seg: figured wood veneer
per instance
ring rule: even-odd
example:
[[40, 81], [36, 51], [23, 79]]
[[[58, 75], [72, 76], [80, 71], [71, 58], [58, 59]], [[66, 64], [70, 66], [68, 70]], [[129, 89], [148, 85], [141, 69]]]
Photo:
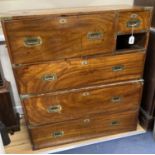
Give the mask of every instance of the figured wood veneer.
[[[105, 87], [103, 86], [99, 88], [94, 88], [86, 90], [77, 90], [73, 92], [70, 92], [56, 95], [51, 94], [47, 94], [42, 96], [36, 96], [26, 99], [23, 100], [24, 105], [26, 112], [28, 123], [32, 126], [43, 125], [48, 123], [52, 123], [70, 120], [73, 119], [77, 119], [81, 117], [85, 117], [87, 115], [99, 113], [103, 113], [108, 114], [112, 113], [116, 111], [118, 112], [122, 112], [128, 110], [138, 110], [141, 97], [142, 88], [142, 84], [141, 83], [133, 82], [134, 83], [124, 84], [118, 84], [114, 86]], [[49, 112], [50, 108], [58, 106], [58, 104], [61, 108], [60, 111], [53, 111]]]
[[[140, 53], [135, 53], [123, 55], [118, 55], [106, 57], [97, 57], [85, 59], [72, 59], [64, 61], [49, 62], [45, 64], [27, 65], [29, 66], [18, 67], [14, 69], [15, 74], [19, 89], [20, 94], [37, 94], [46, 93], [52, 91], [68, 89], [79, 88], [86, 86], [98, 84], [105, 84], [113, 82], [117, 82], [121, 81], [138, 79], [142, 78], [145, 57], [145, 53], [139, 52]], [[52, 74], [56, 76], [56, 80], [46, 80], [48, 81], [43, 80], [43, 76], [50, 75]], [[113, 67], [117, 67], [122, 66], [122, 70], [113, 71]]]
[[[29, 130], [32, 137], [33, 148], [35, 149], [58, 145], [63, 144], [70, 143], [76, 141], [97, 137], [111, 135], [118, 133], [121, 133], [127, 131], [131, 131], [136, 130], [137, 120], [137, 111], [128, 111], [121, 113], [119, 113], [119, 115], [115, 113], [107, 115], [100, 114], [83, 118], [84, 119], [75, 120], [62, 123], [53, 124], [39, 127], [37, 128], [30, 128]], [[57, 132], [63, 132], [63, 135], [59, 137], [56, 138], [52, 135]], [[84, 120], [89, 120], [89, 122], [88, 122]]]
[[[50, 15], [42, 17], [38, 17], [31, 19], [13, 20], [10, 22], [5, 23], [5, 29], [7, 32], [7, 37], [9, 41], [11, 53], [12, 63], [15, 64], [24, 64], [29, 63], [46, 61], [58, 59], [69, 58], [73, 57], [90, 55], [102, 53], [111, 54], [115, 47], [115, 23], [113, 22], [116, 16], [114, 12], [108, 12], [103, 14], [93, 15], [94, 14], [79, 16], [61, 16], [57, 15], [57, 16]], [[38, 46], [26, 47], [24, 40], [29, 37], [40, 37], [42, 43]], [[95, 35], [95, 33], [100, 33], [99, 39], [93, 39], [89, 38], [89, 34]]]
[[[143, 87], [143, 71], [145, 60], [149, 34], [149, 30], [151, 19], [152, 8], [116, 6], [111, 8], [107, 7], [83, 8], [78, 8], [67, 10], [63, 9], [57, 10], [33, 11], [22, 13], [12, 12], [13, 17], [7, 17], [2, 19], [2, 23], [16, 80], [23, 105], [27, 124], [32, 144], [34, 149], [38, 149], [51, 146], [64, 144], [87, 139], [135, 130], [137, 125], [138, 112], [141, 99], [141, 94]], [[130, 46], [123, 45], [122, 40], [128, 43], [128, 37], [131, 35], [132, 27], [135, 23], [136, 43]]]

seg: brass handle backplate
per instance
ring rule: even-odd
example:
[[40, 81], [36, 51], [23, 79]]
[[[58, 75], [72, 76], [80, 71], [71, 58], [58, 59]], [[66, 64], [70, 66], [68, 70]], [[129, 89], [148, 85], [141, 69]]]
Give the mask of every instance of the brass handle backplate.
[[122, 97], [120, 96], [113, 96], [111, 100], [113, 103], [118, 103], [122, 101]]
[[24, 40], [24, 46], [27, 47], [33, 47], [38, 46], [42, 44], [42, 40], [41, 37], [25, 37]]
[[87, 37], [89, 40], [99, 40], [103, 39], [103, 32], [88, 32]]
[[117, 126], [121, 123], [119, 121], [115, 120], [111, 122], [111, 126]]
[[140, 26], [141, 22], [139, 19], [132, 18], [134, 19], [130, 19], [127, 23], [127, 27], [130, 28], [135, 27], [136, 28]]
[[53, 81], [57, 80], [57, 75], [53, 73], [54, 74], [49, 74], [43, 75], [42, 80], [45, 81]]
[[52, 133], [52, 137], [54, 138], [58, 138], [64, 136], [64, 131], [56, 131]]
[[124, 66], [122, 65], [117, 65], [113, 67], [112, 66], [112, 71], [117, 72], [119, 71], [123, 71], [124, 70]]
[[53, 105], [51, 106], [47, 109], [48, 113], [60, 113], [62, 109], [61, 105]]

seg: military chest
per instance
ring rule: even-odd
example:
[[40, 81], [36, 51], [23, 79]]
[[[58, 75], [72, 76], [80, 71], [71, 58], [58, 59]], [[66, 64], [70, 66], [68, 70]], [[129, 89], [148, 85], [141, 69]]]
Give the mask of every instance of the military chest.
[[152, 8], [130, 7], [124, 6], [120, 7], [102, 7], [78, 8], [67, 10], [60, 9], [58, 10], [51, 10], [26, 12], [8, 17], [2, 17], [2, 23], [3, 29], [6, 39], [12, 65], [22, 103], [29, 132], [34, 150], [46, 147], [79, 141], [92, 138], [130, 131], [136, 130], [138, 119], [137, 120], [143, 87], [143, 72], [149, 35], [150, 24], [151, 22]]

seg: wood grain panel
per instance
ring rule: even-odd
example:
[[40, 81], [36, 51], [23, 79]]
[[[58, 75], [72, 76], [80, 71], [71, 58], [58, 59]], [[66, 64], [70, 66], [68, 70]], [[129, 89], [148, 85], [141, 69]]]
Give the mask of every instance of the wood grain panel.
[[[3, 23], [4, 25], [8, 44], [10, 51], [10, 55], [12, 59], [12, 64], [22, 64], [38, 62], [53, 60], [58, 59], [69, 58], [79, 56], [83, 56], [101, 53], [111, 54], [115, 47], [115, 12], [106, 12], [104, 13], [95, 15], [91, 14], [90, 15], [72, 16], [50, 15], [40, 16], [42, 17], [36, 17], [28, 19], [21, 18], [20, 20], [11, 20]], [[35, 46], [36, 38], [39, 38], [39, 43]], [[31, 43], [24, 43], [28, 38]]]
[[106, 115], [102, 114], [95, 115], [90, 117], [86, 117], [82, 119], [60, 123], [44, 126], [42, 126], [38, 128], [30, 128], [29, 130], [32, 137], [33, 149], [38, 149], [52, 146], [57, 145], [59, 145], [76, 141], [93, 138], [102, 136], [106, 136], [119, 133], [136, 130], [137, 124], [137, 112], [133, 111], [128, 111], [128, 112], [113, 114]]
[[132, 31], [132, 26], [128, 26], [128, 22], [133, 22], [133, 24], [137, 21], [139, 24], [136, 26], [134, 26], [134, 32], [137, 32], [149, 30], [150, 25], [151, 21], [151, 11], [142, 11], [138, 12], [140, 11], [136, 12], [132, 11], [130, 13], [130, 11], [128, 12], [123, 12], [119, 13], [118, 29], [118, 33], [131, 33]]
[[133, 83], [132, 81], [130, 84], [121, 84], [107, 87], [105, 86], [98, 88], [89, 89], [84, 91], [79, 90], [74, 92], [57, 95], [48, 94], [41, 96], [34, 96], [34, 97], [23, 100], [27, 118], [29, 125], [35, 126], [50, 123], [65, 121], [82, 117], [85, 117], [86, 115], [100, 113], [108, 113], [106, 114], [117, 112], [129, 110], [135, 110], [139, 109], [139, 105], [141, 97], [142, 88], [142, 84], [137, 82]]
[[96, 57], [85, 59], [73, 59], [62, 61], [58, 61], [41, 64], [31, 65], [20, 67], [15, 68], [14, 70], [16, 77], [20, 94], [29, 94], [46, 93], [52, 91], [68, 89], [77, 88], [98, 84], [104, 84], [113, 82], [117, 82], [127, 80], [139, 79], [142, 78], [144, 62], [145, 57], [145, 53], [141, 52], [137, 53], [127, 54], [121, 55], [117, 55], [109, 57]]

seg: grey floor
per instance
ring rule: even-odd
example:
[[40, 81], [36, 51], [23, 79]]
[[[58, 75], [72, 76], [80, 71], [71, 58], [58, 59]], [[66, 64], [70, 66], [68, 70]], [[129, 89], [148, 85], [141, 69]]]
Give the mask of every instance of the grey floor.
[[153, 133], [149, 132], [144, 134], [128, 137], [129, 138], [123, 138], [106, 142], [96, 144], [83, 147], [62, 152], [58, 152], [61, 154], [61, 153], [66, 154], [147, 154], [155, 154], [155, 142], [152, 136], [152, 134]]

